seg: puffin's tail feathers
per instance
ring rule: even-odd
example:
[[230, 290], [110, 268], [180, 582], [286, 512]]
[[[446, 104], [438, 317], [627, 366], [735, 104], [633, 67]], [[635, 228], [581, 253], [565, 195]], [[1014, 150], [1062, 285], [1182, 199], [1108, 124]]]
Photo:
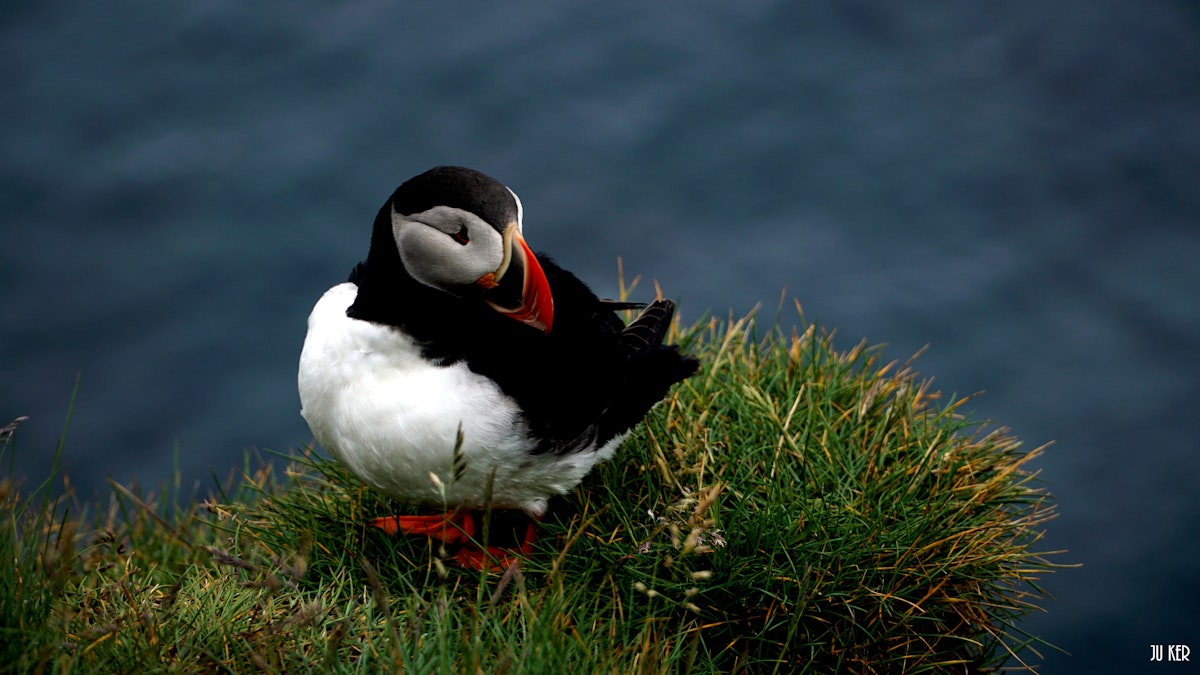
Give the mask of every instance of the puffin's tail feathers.
[[662, 344], [664, 338], [674, 315], [675, 305], [672, 300], [661, 299], [653, 302], [641, 312], [639, 316], [624, 329], [621, 334], [621, 342], [627, 354], [632, 356], [643, 355]]
[[657, 300], [649, 305], [621, 334], [621, 343], [629, 359], [622, 386], [613, 403], [601, 418], [598, 439], [601, 444], [635, 426], [655, 404], [664, 398], [672, 385], [693, 375], [699, 369], [699, 363], [694, 357], [681, 353], [676, 345], [664, 345], [663, 341], [674, 315], [675, 305], [671, 300]]
[[648, 306], [643, 302], [625, 301], [610, 299], [600, 299], [599, 301], [604, 309], [614, 311], [642, 309]]

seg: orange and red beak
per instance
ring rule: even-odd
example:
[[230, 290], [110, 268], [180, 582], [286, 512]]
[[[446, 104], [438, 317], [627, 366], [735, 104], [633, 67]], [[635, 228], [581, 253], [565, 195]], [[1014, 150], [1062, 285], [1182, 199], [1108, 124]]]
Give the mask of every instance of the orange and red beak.
[[540, 263], [523, 238], [517, 225], [513, 223], [508, 226], [503, 234], [505, 252], [503, 262], [497, 270], [482, 277], [475, 283], [484, 289], [484, 298], [493, 309], [511, 318], [549, 334], [553, 324], [553, 299], [548, 281]]

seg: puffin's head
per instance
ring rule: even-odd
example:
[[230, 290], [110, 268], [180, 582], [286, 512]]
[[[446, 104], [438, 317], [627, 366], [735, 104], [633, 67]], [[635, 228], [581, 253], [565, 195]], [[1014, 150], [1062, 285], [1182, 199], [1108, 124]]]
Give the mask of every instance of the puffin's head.
[[553, 323], [553, 302], [548, 282], [541, 266], [522, 237], [522, 206], [516, 194], [498, 181], [480, 172], [460, 167], [437, 167], [408, 180], [397, 189], [389, 201], [391, 233], [404, 268], [415, 279], [425, 285], [464, 299], [477, 298], [498, 312], [548, 333]]

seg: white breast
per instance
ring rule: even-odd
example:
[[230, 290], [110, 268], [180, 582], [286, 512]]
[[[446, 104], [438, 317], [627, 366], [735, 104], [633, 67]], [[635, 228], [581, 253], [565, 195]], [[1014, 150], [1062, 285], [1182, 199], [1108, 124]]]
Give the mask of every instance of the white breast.
[[[595, 463], [611, 456], [620, 438], [602, 448], [564, 455], [530, 454], [535, 445], [517, 403], [489, 379], [470, 371], [464, 362], [440, 366], [422, 358], [416, 343], [397, 329], [347, 317], [346, 311], [356, 297], [358, 287], [348, 282], [329, 289], [317, 303], [309, 317], [307, 337], [301, 354], [298, 381], [303, 416], [320, 445], [367, 484], [390, 496], [405, 501], [449, 508], [460, 505], [481, 507], [489, 474], [494, 470], [493, 505], [501, 507], [519, 507], [537, 515], [544, 511], [547, 497], [571, 490]], [[466, 467], [455, 481], [454, 448], [459, 425], [464, 436], [460, 454]]]

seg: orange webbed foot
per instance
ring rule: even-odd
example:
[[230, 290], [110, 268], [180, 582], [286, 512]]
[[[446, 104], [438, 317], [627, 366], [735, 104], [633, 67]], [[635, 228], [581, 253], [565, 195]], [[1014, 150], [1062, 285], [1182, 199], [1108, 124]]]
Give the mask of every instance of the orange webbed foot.
[[413, 535], [422, 535], [445, 543], [452, 544], [469, 542], [476, 535], [474, 520], [469, 511], [454, 511], [443, 514], [432, 515], [390, 516], [373, 519], [368, 524], [382, 530], [390, 535], [400, 534]]
[[[367, 523], [391, 535], [402, 534], [427, 537], [445, 544], [460, 544], [448, 559], [451, 563], [467, 569], [503, 572], [519, 561], [520, 556], [530, 554], [537, 535], [537, 521], [520, 512], [493, 511], [491, 539], [505, 544], [480, 547], [475, 540], [477, 531], [476, 518], [472, 512], [460, 510], [444, 514], [412, 516], [390, 516], [373, 519]], [[513, 519], [519, 520], [514, 528]]]

